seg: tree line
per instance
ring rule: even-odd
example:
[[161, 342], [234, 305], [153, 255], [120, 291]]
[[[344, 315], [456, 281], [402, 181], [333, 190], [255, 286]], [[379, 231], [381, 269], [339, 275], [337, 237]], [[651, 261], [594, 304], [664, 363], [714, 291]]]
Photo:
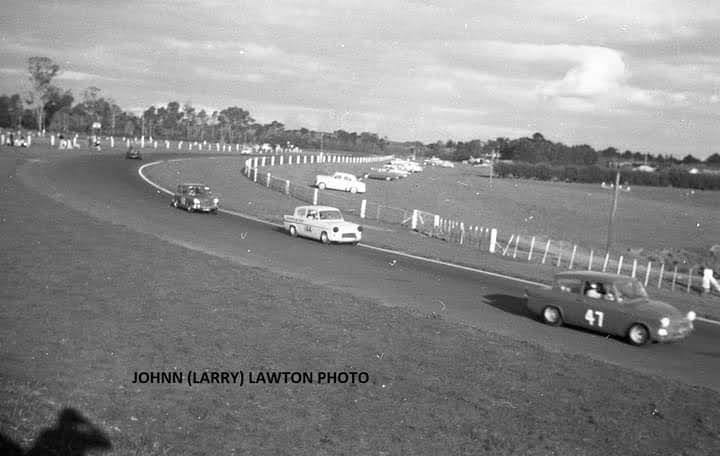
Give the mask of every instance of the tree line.
[[[394, 142], [370, 132], [348, 132], [341, 129], [331, 132], [314, 131], [304, 128], [290, 130], [277, 120], [264, 124], [256, 122], [248, 111], [237, 105], [209, 112], [193, 107], [190, 102], [182, 103], [173, 100], [165, 106], [150, 106], [140, 115], [125, 111], [113, 100], [96, 87], [89, 87], [82, 92], [77, 100], [72, 92], [54, 84], [54, 80], [61, 70], [59, 65], [47, 57], [32, 57], [27, 60], [30, 89], [26, 94], [0, 95], [0, 128], [48, 130], [59, 133], [93, 133], [92, 126], [96, 122], [102, 125], [98, 132], [103, 135], [134, 137], [142, 136], [160, 139], [233, 143], [250, 143], [291, 144], [307, 149], [323, 149], [370, 153], [414, 154], [421, 156], [437, 156], [446, 160], [461, 161], [474, 157], [491, 156], [510, 161], [534, 164], [589, 166], [597, 165], [605, 166], [624, 161], [641, 162], [646, 161], [659, 166], [701, 163], [698, 159], [689, 154], [681, 160], [669, 155], [651, 155], [627, 150], [623, 152], [611, 147], [598, 151], [588, 145], [567, 145], [545, 139], [540, 132], [528, 137], [513, 139], [501, 137], [489, 140], [451, 141], [424, 144], [418, 141]], [[704, 160], [709, 165], [720, 165], [720, 155], [716, 153]]]

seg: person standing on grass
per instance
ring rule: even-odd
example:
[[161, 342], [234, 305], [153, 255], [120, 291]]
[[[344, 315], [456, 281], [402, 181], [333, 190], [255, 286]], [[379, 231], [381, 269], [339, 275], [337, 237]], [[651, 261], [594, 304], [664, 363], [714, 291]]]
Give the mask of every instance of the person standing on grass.
[[718, 266], [720, 266], [720, 256], [716, 253], [713, 247], [706, 255], [702, 265], [703, 275], [702, 282], [703, 294], [709, 294], [711, 290], [711, 285], [720, 294], [720, 284], [714, 276], [714, 271], [718, 270]]

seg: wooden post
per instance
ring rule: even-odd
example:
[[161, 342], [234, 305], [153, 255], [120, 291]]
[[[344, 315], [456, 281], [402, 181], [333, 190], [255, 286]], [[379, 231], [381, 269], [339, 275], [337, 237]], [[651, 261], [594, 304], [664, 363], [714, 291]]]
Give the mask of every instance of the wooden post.
[[545, 264], [549, 249], [551, 241], [549, 238], [546, 243], [546, 244], [543, 256], [541, 263], [544, 264]]
[[632, 274], [630, 275], [634, 278], [636, 277], [637, 263], [637, 259], [633, 259]]
[[608, 266], [609, 258], [609, 253], [610, 252], [606, 253], [605, 258], [603, 264], [602, 272], [606, 272], [607, 266]]
[[531, 261], [533, 251], [535, 243], [535, 237], [534, 235], [531, 239], [531, 243], [529, 252], [528, 257], [528, 261]]
[[613, 238], [614, 224], [614, 220], [617, 209], [620, 181], [620, 173], [619, 170], [616, 174], [615, 184], [614, 188], [613, 199], [609, 220], [607, 236], [606, 248], [606, 252], [610, 251], [612, 246]]
[[593, 259], [594, 252], [592, 248], [590, 251], [590, 253], [588, 265], [588, 271], [592, 271], [592, 267]]
[[644, 283], [644, 286], [647, 287], [651, 270], [651, 265], [652, 265], [651, 261], [648, 261]]
[[511, 237], [510, 239], [503, 250], [502, 256], [506, 256], [507, 251], [510, 246], [512, 243], [515, 236], [516, 235], [511, 235]]
[[678, 268], [677, 265], [675, 265], [673, 273], [671, 288], [672, 291], [676, 290], [675, 289]]
[[513, 258], [515, 259], [517, 255], [518, 246], [520, 235], [516, 236], [514, 249], [513, 254]]
[[657, 288], [660, 289], [662, 285], [662, 281], [663, 279], [665, 266], [664, 261], [662, 264], [661, 262], [661, 267], [658, 279]]
[[572, 269], [574, 262], [575, 257], [577, 248], [577, 245], [574, 245], [573, 248], [570, 261], [568, 268], [568, 269]]
[[617, 272], [617, 274], [620, 274], [622, 269], [623, 263], [623, 258], [622, 254], [619, 258]]

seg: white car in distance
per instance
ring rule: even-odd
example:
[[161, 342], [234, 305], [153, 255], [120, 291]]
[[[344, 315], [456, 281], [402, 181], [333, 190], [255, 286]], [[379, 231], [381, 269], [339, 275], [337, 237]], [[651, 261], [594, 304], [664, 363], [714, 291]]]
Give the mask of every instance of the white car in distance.
[[316, 175], [315, 184], [319, 189], [331, 189], [345, 191], [353, 193], [365, 193], [366, 189], [366, 184], [358, 180], [356, 176], [352, 174], [341, 172], [336, 172], [331, 175]]
[[320, 240], [323, 244], [336, 243], [350, 243], [354, 245], [361, 241], [363, 228], [359, 225], [351, 222], [345, 221], [340, 210], [336, 208], [327, 206], [309, 205], [311, 206], [300, 206], [295, 208], [293, 215], [283, 215], [284, 227], [292, 237], [300, 236]]

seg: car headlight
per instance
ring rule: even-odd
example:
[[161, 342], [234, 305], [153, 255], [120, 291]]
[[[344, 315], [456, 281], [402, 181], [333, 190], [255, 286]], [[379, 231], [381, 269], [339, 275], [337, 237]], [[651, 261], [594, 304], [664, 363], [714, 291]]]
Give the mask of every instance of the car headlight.
[[664, 317], [659, 321], [661, 322], [661, 326], [664, 328], [668, 327], [670, 323], [670, 319], [668, 317]]
[[694, 321], [696, 318], [696, 313], [693, 311], [689, 311], [687, 315], [687, 319], [690, 321]]
[[333, 227], [333, 232], [337, 233], [339, 230], [339, 228], [337, 227]]
[[194, 205], [199, 205], [200, 203], [199, 199], [195, 198], [193, 200]]
[[214, 198], [213, 201], [214, 204], [218, 204], [219, 203], [219, 199], [218, 198]]

